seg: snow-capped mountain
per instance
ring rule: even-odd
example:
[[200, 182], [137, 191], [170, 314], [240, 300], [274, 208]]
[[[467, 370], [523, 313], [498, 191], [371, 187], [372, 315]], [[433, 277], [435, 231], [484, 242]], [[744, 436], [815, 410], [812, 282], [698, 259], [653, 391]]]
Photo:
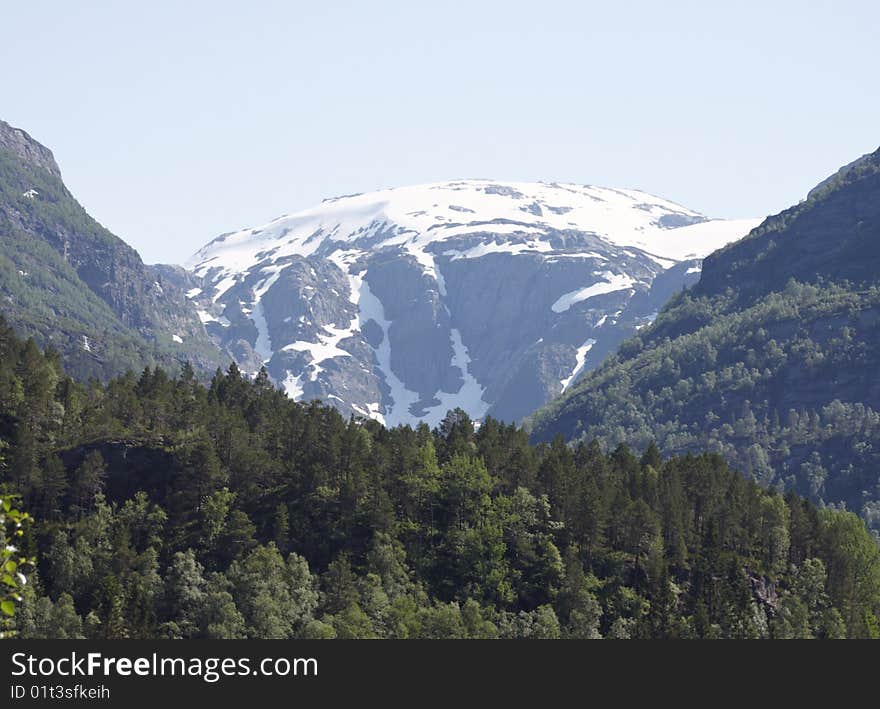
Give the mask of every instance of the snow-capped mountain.
[[564, 390], [639, 327], [649, 322], [671, 293], [698, 278], [700, 258], [751, 230], [759, 220], [714, 221], [682, 206], [639, 191], [574, 185], [466, 180], [392, 189], [328, 199], [314, 208], [280, 217], [261, 227], [224, 234], [200, 249], [187, 266], [193, 273], [188, 297], [195, 301], [209, 333], [251, 373], [265, 364], [271, 377], [296, 399], [319, 398], [336, 404], [341, 410], [379, 419], [389, 425], [422, 421], [434, 426], [450, 408], [460, 407], [477, 419], [489, 414], [507, 421], [517, 420]]

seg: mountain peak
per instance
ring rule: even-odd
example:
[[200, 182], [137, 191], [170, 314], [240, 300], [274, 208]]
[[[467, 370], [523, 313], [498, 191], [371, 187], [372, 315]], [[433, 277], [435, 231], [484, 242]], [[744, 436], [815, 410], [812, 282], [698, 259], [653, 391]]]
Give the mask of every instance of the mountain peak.
[[670, 292], [696, 281], [701, 256], [748, 232], [757, 222], [714, 220], [673, 202], [636, 190], [554, 183], [533, 183], [470, 179], [425, 184], [336, 197], [257, 227], [223, 234], [200, 250], [188, 264], [201, 283], [189, 291], [210, 334], [252, 374], [262, 366], [295, 399], [327, 399], [344, 411], [374, 417], [390, 425], [422, 421], [435, 426], [450, 408], [461, 407], [477, 420], [487, 414], [509, 421], [517, 420], [575, 381], [623, 339], [648, 322]]
[[0, 149], [8, 150], [24, 162], [37, 166], [46, 170], [54, 176], [60, 179], [61, 175], [60, 170], [51, 151], [34, 139], [23, 129], [13, 127], [0, 119]]

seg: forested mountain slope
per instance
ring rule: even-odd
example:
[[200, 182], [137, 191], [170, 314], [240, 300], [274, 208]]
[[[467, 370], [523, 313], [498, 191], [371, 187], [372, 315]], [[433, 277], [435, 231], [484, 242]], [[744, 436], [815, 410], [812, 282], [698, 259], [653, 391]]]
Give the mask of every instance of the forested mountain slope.
[[157, 362], [176, 367], [178, 361], [191, 360], [198, 370], [210, 371], [225, 360], [209, 339], [192, 305], [186, 299], [184, 293], [151, 267], [144, 264], [138, 253], [91, 218], [66, 188], [52, 153], [23, 131], [0, 121], [0, 311], [23, 334], [33, 335], [43, 345], [59, 350], [70, 372], [82, 379], [92, 376], [104, 379]]
[[705, 258], [700, 282], [691, 290], [677, 294], [659, 315], [654, 325], [623, 345], [617, 353], [565, 395], [537, 413], [530, 423], [534, 440], [549, 440], [558, 433], [576, 441], [597, 438], [611, 446], [623, 441], [640, 448], [654, 440], [666, 454], [705, 450], [721, 453], [731, 465], [764, 484], [794, 490], [827, 505], [843, 505], [862, 514], [874, 530], [880, 530], [880, 326], [880, 150], [853, 163], [815, 188], [804, 202], [770, 218], [743, 239]]
[[516, 637], [533, 638], [880, 637], [880, 549], [854, 514], [818, 509], [794, 495], [768, 491], [732, 471], [716, 454], [663, 459], [652, 446], [639, 459], [624, 446], [605, 456], [596, 445], [529, 445], [525, 432], [489, 419], [477, 430], [463, 411], [451, 412], [433, 432], [427, 426], [387, 428], [372, 420], [342, 417], [334, 407], [293, 402], [270, 385], [264, 373], [251, 382], [233, 366], [204, 388], [187, 367], [175, 378], [158, 369], [84, 387], [65, 376], [56, 362], [0, 324], [0, 493], [14, 491], [36, 519], [20, 549], [39, 560], [13, 624], [21, 637], [313, 638]]

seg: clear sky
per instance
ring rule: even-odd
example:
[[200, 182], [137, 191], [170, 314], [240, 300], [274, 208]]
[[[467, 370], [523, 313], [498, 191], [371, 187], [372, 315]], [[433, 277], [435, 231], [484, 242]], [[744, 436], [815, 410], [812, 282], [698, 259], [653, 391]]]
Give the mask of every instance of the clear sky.
[[86, 0], [3, 0], [0, 16], [0, 118], [26, 130], [54, 151], [69, 187], [94, 217], [137, 248], [147, 261], [180, 262], [218, 233], [260, 224], [334, 195], [454, 178], [563, 181], [645, 189], [716, 217], [750, 217], [780, 211], [837, 167], [880, 145], [880, 4], [873, 0], [727, 2], [538, 1], [335, 2], [203, 1], [98, 2]]

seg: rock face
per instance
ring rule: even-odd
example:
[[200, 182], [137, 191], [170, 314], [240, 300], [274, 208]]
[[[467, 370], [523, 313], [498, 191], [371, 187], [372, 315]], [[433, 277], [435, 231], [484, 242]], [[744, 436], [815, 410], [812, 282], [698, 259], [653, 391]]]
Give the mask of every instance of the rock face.
[[175, 371], [184, 359], [207, 372], [226, 361], [208, 337], [193, 307], [179, 288], [163, 277], [161, 271], [144, 264], [137, 252], [90, 217], [65, 187], [52, 152], [31, 138], [27, 133], [0, 121], [0, 292], [2, 313], [24, 336], [34, 336], [42, 346], [51, 346], [61, 353], [68, 371], [80, 378], [97, 377], [102, 379], [158, 362]]
[[748, 232], [757, 222], [711, 220], [679, 205], [642, 192], [560, 184], [525, 184], [470, 180], [395, 189], [331, 199], [310, 210], [277, 219], [261, 227], [221, 235], [190, 259], [187, 291], [210, 335], [252, 374], [265, 364], [271, 377], [296, 399], [318, 398], [336, 404], [343, 412], [369, 416], [391, 425], [423, 421], [434, 426], [450, 408], [461, 407], [477, 420], [487, 415], [515, 422], [564, 390], [638, 328], [650, 322], [671, 293], [698, 280], [702, 256]]

